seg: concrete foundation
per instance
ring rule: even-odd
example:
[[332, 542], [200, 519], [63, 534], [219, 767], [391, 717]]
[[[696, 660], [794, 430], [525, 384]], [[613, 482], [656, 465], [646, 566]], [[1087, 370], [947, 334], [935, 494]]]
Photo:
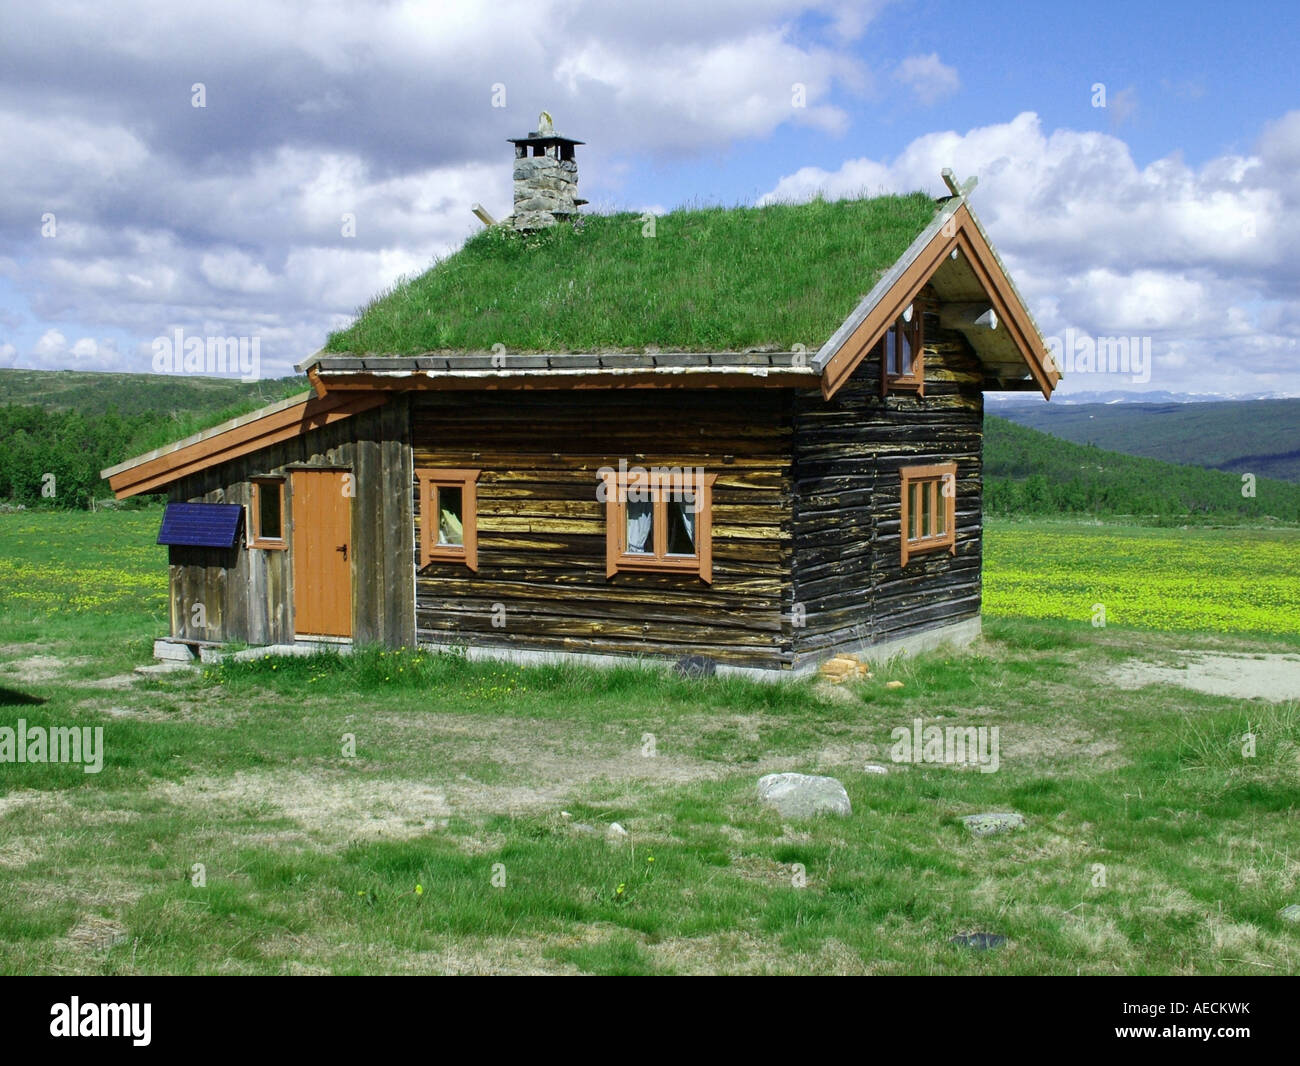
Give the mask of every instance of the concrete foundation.
[[[981, 635], [981, 617], [975, 617], [913, 634], [896, 640], [874, 644], [855, 642], [839, 645], [804, 659], [790, 670], [717, 664], [718, 676], [739, 676], [766, 682], [781, 682], [813, 674], [823, 662], [837, 654], [851, 653], [873, 664], [883, 663], [898, 655], [914, 655], [946, 645], [956, 648], [966, 647]], [[458, 646], [447, 644], [425, 643], [419, 647], [437, 651], [462, 651], [471, 660], [492, 660], [527, 665], [573, 662], [600, 668], [634, 665], [666, 669], [672, 667], [675, 659], [663, 656], [616, 656], [488, 646]]]
[[[881, 664], [899, 655], [915, 655], [945, 646], [959, 649], [968, 645], [981, 635], [981, 617], [973, 617], [909, 635], [900, 639], [874, 644], [859, 641], [839, 645], [803, 659], [789, 670], [717, 664], [718, 676], [737, 676], [767, 682], [779, 682], [805, 677], [815, 672], [822, 662], [838, 654], [854, 654], [873, 664]], [[497, 661], [528, 665], [570, 662], [598, 668], [633, 666], [670, 669], [676, 660], [665, 656], [618, 656], [492, 646], [422, 643], [420, 649], [442, 652], [462, 652], [473, 661]], [[193, 646], [182, 642], [160, 640], [155, 642], [155, 657], [169, 662], [194, 662], [196, 657], [210, 664], [228, 658], [236, 662], [271, 656], [304, 656], [323, 651], [351, 654], [353, 645], [335, 640], [299, 640], [294, 643], [245, 648], [235, 652], [222, 651], [219, 645]]]

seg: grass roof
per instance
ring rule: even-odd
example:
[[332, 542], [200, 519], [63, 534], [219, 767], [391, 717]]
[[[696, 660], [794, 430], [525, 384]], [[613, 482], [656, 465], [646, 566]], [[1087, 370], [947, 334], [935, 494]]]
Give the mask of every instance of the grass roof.
[[655, 218], [653, 237], [643, 235], [644, 219], [636, 214], [586, 215], [578, 227], [564, 224], [526, 236], [502, 226], [486, 229], [422, 275], [400, 283], [365, 306], [352, 326], [330, 335], [327, 352], [403, 354], [432, 351], [488, 351], [500, 343], [510, 352], [583, 352], [617, 350], [731, 351], [770, 345], [788, 351], [800, 342], [815, 352], [935, 215], [935, 202], [917, 192], [906, 196], [746, 208], [683, 209]]

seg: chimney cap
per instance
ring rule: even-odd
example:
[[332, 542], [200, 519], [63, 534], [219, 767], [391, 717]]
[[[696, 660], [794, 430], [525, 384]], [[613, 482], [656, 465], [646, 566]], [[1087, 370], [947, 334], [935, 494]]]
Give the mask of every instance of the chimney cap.
[[510, 142], [516, 145], [533, 145], [546, 147], [558, 145], [577, 145], [586, 143], [584, 142], [560, 136], [555, 133], [552, 117], [548, 111], [543, 111], [539, 113], [538, 129], [530, 132], [526, 138], [507, 138]]
[[542, 135], [533, 130], [527, 137], [519, 138], [508, 138], [507, 140], [516, 145], [540, 145], [544, 146], [559, 145], [578, 145], [585, 144], [585, 142], [553, 134]]

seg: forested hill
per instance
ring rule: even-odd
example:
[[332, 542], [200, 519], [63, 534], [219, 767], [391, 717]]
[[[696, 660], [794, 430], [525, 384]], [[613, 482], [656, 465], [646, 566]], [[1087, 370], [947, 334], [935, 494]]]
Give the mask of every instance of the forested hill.
[[[246, 383], [233, 379], [153, 375], [0, 369], [0, 501], [28, 506], [89, 507], [91, 499], [103, 500], [112, 494], [98, 475], [103, 468], [306, 389], [302, 377]], [[52, 485], [53, 497], [42, 496], [43, 487]]]
[[[103, 468], [306, 389], [301, 377], [247, 384], [229, 379], [97, 373], [0, 370], [0, 502], [30, 506], [85, 507], [112, 494], [98, 476]], [[988, 415], [985, 445], [986, 509], [993, 514], [1135, 516], [1162, 522], [1203, 521], [1300, 521], [1300, 485], [1258, 478], [1254, 497], [1243, 496], [1240, 475], [1121, 454], [1071, 442]], [[41, 497], [48, 473], [54, 474], [55, 497]]]
[[1174, 403], [1041, 403], [1006, 405], [998, 412], [1015, 422], [1081, 444], [1092, 444], [1104, 449], [1177, 463], [1200, 466], [1239, 474], [1244, 472], [1300, 483], [1300, 398]]
[[992, 416], [986, 416], [985, 459], [985, 507], [992, 514], [1090, 514], [1102, 516], [1131, 515], [1174, 521], [1205, 519], [1300, 522], [1300, 485], [1260, 477], [1255, 480], [1253, 497], [1244, 495], [1242, 475], [1123, 454], [1074, 443]]

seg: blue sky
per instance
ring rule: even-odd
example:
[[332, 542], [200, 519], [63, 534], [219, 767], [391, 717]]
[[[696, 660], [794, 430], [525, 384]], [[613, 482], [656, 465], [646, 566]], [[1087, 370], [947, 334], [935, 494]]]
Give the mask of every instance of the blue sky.
[[[1128, 388], [1199, 392], [1300, 394], [1300, 228], [1295, 177], [1300, 168], [1300, 110], [1293, 67], [1299, 20], [1283, 4], [1057, 4], [742, 0], [606, 4], [591, 0], [504, 0], [500, 3], [293, 5], [284, 0], [234, 0], [218, 10], [139, 0], [98, 7], [53, 3], [0, 11], [0, 141], [23, 148], [0, 157], [0, 366], [149, 371], [151, 340], [180, 328], [191, 334], [259, 337], [266, 375], [287, 373], [371, 295], [453, 248], [477, 227], [468, 204], [509, 212], [509, 136], [527, 132], [546, 106], [562, 131], [580, 138], [581, 191], [599, 208], [668, 209], [685, 202], [729, 203], [939, 187], [941, 165], [981, 178], [974, 203], [1046, 334], [1149, 337], [1155, 358], [1148, 375], [1067, 376], [1066, 390]], [[356, 216], [356, 237], [341, 235], [342, 214]], [[205, 108], [193, 108], [193, 84], [203, 83]], [[506, 107], [491, 106], [496, 86], [506, 89]], [[1100, 82], [1107, 107], [1093, 106]], [[52, 213], [56, 234], [40, 233]]]
[[[1099, 0], [1095, 3], [1038, 5], [995, 0], [985, 4], [928, 2], [886, 5], [853, 51], [883, 85], [877, 101], [836, 92], [852, 123], [842, 136], [788, 127], [766, 138], [720, 145], [711, 165], [680, 168], [674, 160], [655, 169], [652, 182], [636, 182], [639, 198], [677, 203], [696, 197], [725, 203], [750, 201], [769, 188], [775, 170], [787, 171], [791, 161], [833, 170], [847, 156], [891, 157], [922, 133], [945, 129], [963, 130], [1007, 120], [1024, 110], [1036, 111], [1046, 127], [1119, 133], [1141, 166], [1176, 152], [1194, 166], [1226, 153], [1248, 152], [1266, 123], [1300, 104], [1300, 83], [1295, 58], [1300, 39], [1300, 17], [1293, 5], [1264, 2], [1245, 8], [1223, 3], [1139, 4]], [[902, 56], [936, 52], [959, 72], [960, 89], [928, 106], [897, 91], [887, 74]], [[813, 12], [798, 19], [798, 36], [812, 43], [824, 37], [828, 19]], [[1093, 84], [1108, 86], [1108, 109], [1092, 107]], [[954, 41], [948, 47], [932, 27], [951, 24]], [[1116, 112], [1115, 96], [1130, 93], [1133, 110]]]

